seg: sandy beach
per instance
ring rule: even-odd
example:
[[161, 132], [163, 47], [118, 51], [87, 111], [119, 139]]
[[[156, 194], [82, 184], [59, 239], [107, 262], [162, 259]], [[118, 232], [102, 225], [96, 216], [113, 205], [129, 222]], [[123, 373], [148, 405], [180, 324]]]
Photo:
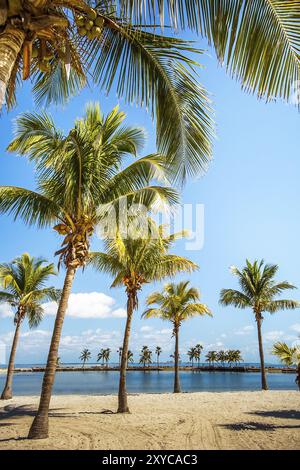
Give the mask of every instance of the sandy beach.
[[26, 435], [39, 397], [17, 397], [0, 404], [0, 449], [163, 449], [167, 450], [178, 449], [300, 449], [300, 393], [291, 391], [269, 391], [267, 392], [251, 392], [197, 393], [176, 395], [170, 394], [148, 394], [130, 395], [129, 399], [131, 414], [125, 415], [115, 414], [117, 402], [116, 396], [54, 396], [51, 403], [50, 432], [50, 439], [34, 441], [27, 440]]

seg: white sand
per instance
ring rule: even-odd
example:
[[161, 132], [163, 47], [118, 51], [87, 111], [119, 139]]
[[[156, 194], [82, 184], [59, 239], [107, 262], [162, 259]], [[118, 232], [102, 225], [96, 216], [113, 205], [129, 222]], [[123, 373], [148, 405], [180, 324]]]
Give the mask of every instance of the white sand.
[[170, 394], [151, 394], [129, 395], [131, 414], [104, 414], [105, 410], [116, 410], [117, 400], [116, 396], [53, 396], [51, 404], [50, 431], [49, 439], [33, 441], [25, 439], [38, 401], [38, 397], [18, 397], [0, 404], [0, 449], [185, 449], [300, 449], [300, 393], [295, 391], [270, 391], [266, 392], [251, 392], [201, 393], [174, 395]]

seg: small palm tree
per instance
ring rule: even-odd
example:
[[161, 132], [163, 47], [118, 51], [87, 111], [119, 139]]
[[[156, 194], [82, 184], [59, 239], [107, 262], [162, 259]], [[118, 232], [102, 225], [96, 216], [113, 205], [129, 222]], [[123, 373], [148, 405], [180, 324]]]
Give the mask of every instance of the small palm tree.
[[81, 352], [81, 354], [79, 358], [83, 363], [82, 368], [84, 368], [86, 362], [90, 360], [91, 356], [91, 352], [86, 348]]
[[104, 207], [112, 211], [117, 208], [125, 201], [129, 207], [134, 203], [149, 208], [158, 202], [171, 203], [177, 202], [177, 193], [172, 189], [150, 184], [153, 178], [164, 176], [164, 159], [156, 154], [139, 159], [124, 168], [124, 159], [130, 155], [135, 156], [143, 141], [144, 135], [141, 129], [123, 126], [125, 115], [116, 108], [104, 118], [98, 104], [90, 104], [87, 108], [84, 118], [76, 120], [74, 128], [66, 135], [56, 127], [51, 117], [46, 114], [24, 114], [16, 120], [15, 138], [8, 148], [26, 156], [36, 164], [37, 191], [13, 186], [0, 186], [0, 213], [13, 213], [15, 217], [22, 218], [27, 224], [53, 228], [63, 239], [61, 248], [57, 252], [60, 262], [66, 269], [66, 275], [54, 327], [43, 383], [39, 407], [29, 432], [29, 437], [33, 439], [47, 438], [48, 434], [48, 414], [55, 374], [56, 361], [63, 323], [74, 278], [78, 269], [84, 267], [88, 258], [91, 237], [97, 227], [103, 223]]
[[173, 334], [175, 337], [175, 368], [174, 393], [178, 393], [181, 391], [179, 377], [179, 330], [182, 322], [190, 318], [197, 316], [211, 315], [211, 313], [207, 306], [198, 302], [200, 299], [200, 294], [197, 288], [190, 287], [189, 281], [185, 281], [177, 284], [172, 283], [165, 285], [163, 292], [155, 292], [147, 297], [147, 306], [157, 304], [158, 308], [149, 308], [142, 314], [143, 318], [148, 318], [157, 317], [171, 322], [173, 326]]
[[108, 367], [108, 363], [110, 358], [111, 351], [110, 348], [106, 348], [105, 350], [104, 359], [105, 357], [106, 367]]
[[218, 359], [218, 355], [217, 351], [208, 351], [208, 352], [205, 357], [206, 357], [206, 361], [209, 362], [210, 366], [212, 364], [214, 368], [215, 363]]
[[119, 347], [118, 351], [117, 349], [119, 360], [119, 367], [121, 365], [122, 351], [122, 347]]
[[127, 399], [126, 380], [127, 355], [130, 336], [131, 325], [133, 314], [138, 306], [138, 294], [145, 283], [160, 280], [164, 278], [173, 276], [182, 271], [190, 272], [198, 268], [192, 261], [174, 254], [169, 254], [169, 248], [174, 244], [175, 240], [185, 235], [185, 232], [168, 235], [164, 235], [164, 226], [158, 226], [150, 219], [148, 218], [149, 228], [146, 233], [140, 233], [137, 231], [134, 238], [128, 237], [123, 237], [119, 231], [114, 239], [108, 240], [104, 243], [106, 251], [102, 253], [92, 253], [90, 259], [91, 263], [97, 270], [107, 272], [115, 277], [111, 287], [124, 286], [127, 297], [127, 318], [125, 328], [121, 362], [120, 378], [118, 400], [118, 412], [123, 413], [129, 412]]
[[227, 359], [227, 353], [223, 350], [221, 350], [217, 352], [217, 362], [220, 362], [224, 368], [225, 364], [225, 363]]
[[197, 360], [198, 364], [198, 368], [200, 367], [201, 355], [201, 354], [203, 350], [203, 346], [201, 344], [197, 344], [195, 347], [195, 352], [196, 354], [195, 359]]
[[145, 369], [146, 364], [150, 365], [152, 362], [152, 352], [153, 351], [149, 350], [148, 346], [143, 346], [141, 350], [140, 359], [139, 363], [143, 364], [143, 365]]
[[299, 345], [292, 347], [288, 347], [287, 343], [276, 342], [273, 347], [272, 354], [277, 356], [283, 363], [289, 366], [294, 365], [297, 367], [297, 376], [295, 381], [298, 386], [300, 392], [300, 347]]
[[15, 327], [15, 331], [10, 354], [5, 386], [0, 399], [12, 399], [12, 387], [15, 357], [19, 338], [21, 324], [27, 317], [30, 329], [38, 326], [43, 317], [43, 307], [42, 302], [49, 300], [58, 301], [60, 296], [60, 291], [52, 287], [45, 287], [45, 285], [51, 275], [56, 274], [53, 264], [45, 264], [47, 260], [31, 257], [29, 254], [25, 253], [9, 263], [0, 264], [0, 284], [5, 289], [0, 292], [0, 303], [5, 302], [15, 309], [14, 321]]
[[261, 381], [263, 391], [268, 389], [265, 369], [261, 327], [264, 312], [268, 312], [272, 314], [280, 310], [290, 309], [295, 309], [300, 306], [299, 302], [293, 300], [281, 299], [276, 300], [276, 297], [286, 290], [295, 289], [295, 287], [286, 281], [276, 283], [274, 278], [278, 270], [278, 266], [271, 264], [264, 264], [263, 260], [259, 262], [257, 260], [252, 263], [246, 259], [246, 266], [241, 270], [234, 266], [231, 268], [231, 272], [237, 277], [241, 290], [223, 289], [220, 295], [220, 304], [226, 306], [231, 305], [242, 309], [251, 308], [253, 312], [257, 325], [259, 351], [261, 367]]
[[157, 346], [155, 350], [155, 352], [157, 360], [157, 366], [159, 369], [159, 359], [162, 352], [162, 348], [159, 346]]
[[104, 366], [105, 356], [105, 354], [106, 350], [102, 348], [99, 352], [97, 356], [97, 362], [101, 361], [102, 359], [102, 366]]
[[197, 356], [197, 352], [195, 347], [192, 347], [187, 353], [187, 354], [189, 358], [189, 360], [192, 364], [192, 369], [194, 364], [194, 360], [195, 360]]
[[134, 362], [133, 356], [134, 356], [132, 351], [128, 350], [127, 357], [127, 365], [129, 362], [132, 363]]

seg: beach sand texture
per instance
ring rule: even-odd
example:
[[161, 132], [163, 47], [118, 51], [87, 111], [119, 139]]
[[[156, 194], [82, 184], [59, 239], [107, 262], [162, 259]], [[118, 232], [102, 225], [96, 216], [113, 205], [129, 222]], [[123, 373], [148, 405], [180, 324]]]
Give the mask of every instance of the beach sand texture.
[[184, 393], [180, 394], [141, 394], [129, 396], [131, 414], [115, 414], [117, 403], [117, 396], [53, 396], [51, 403], [50, 424], [50, 439], [33, 441], [25, 439], [38, 401], [38, 397], [17, 397], [0, 404], [0, 449], [122, 449], [160, 449], [164, 450], [205, 449], [300, 449], [300, 393], [296, 391], [269, 391], [265, 392]]

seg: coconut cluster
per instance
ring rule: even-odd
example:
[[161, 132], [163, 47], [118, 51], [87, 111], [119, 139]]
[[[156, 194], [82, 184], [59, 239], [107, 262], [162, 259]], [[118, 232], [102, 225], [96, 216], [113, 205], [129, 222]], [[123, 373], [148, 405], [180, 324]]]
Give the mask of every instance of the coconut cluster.
[[53, 51], [52, 51], [50, 43], [46, 43], [46, 45], [42, 48], [39, 40], [33, 44], [32, 49], [32, 59], [38, 59], [38, 66], [40, 71], [45, 73], [49, 73], [51, 70], [51, 66], [50, 61], [53, 59], [54, 55]]
[[101, 36], [102, 31], [104, 23], [104, 19], [100, 16], [99, 16], [95, 10], [91, 9], [86, 15], [81, 15], [76, 17], [75, 21], [78, 28], [78, 33], [82, 36], [86, 36], [90, 41]]

